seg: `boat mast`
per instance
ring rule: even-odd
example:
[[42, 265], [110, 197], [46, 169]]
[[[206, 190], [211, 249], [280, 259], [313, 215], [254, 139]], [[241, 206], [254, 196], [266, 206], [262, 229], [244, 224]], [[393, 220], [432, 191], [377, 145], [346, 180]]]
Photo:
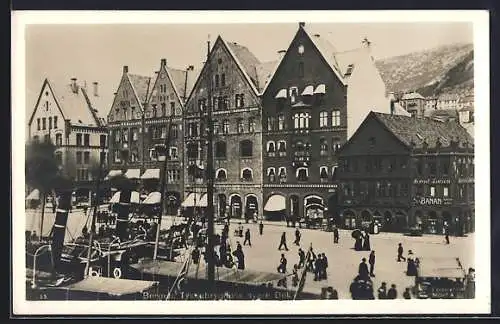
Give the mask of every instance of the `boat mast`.
[[[102, 167], [104, 162], [105, 142], [102, 140], [100, 144], [101, 148], [99, 159], [99, 163], [98, 176], [96, 180], [95, 193], [96, 199], [92, 213], [93, 213], [92, 217], [92, 221], [89, 240], [89, 245], [87, 257], [87, 261], [84, 274], [85, 276], [89, 276], [89, 271], [92, 252], [92, 248], [94, 237], [96, 230], [96, 223], [97, 211], [99, 203], [100, 180], [102, 176]], [[92, 200], [89, 202], [92, 203]]]
[[207, 260], [208, 269], [207, 276], [209, 286], [209, 290], [213, 288], [215, 284], [215, 261], [213, 257], [214, 247], [214, 206], [213, 202], [214, 184], [213, 157], [213, 133], [212, 110], [213, 99], [212, 98], [212, 78], [210, 56], [210, 37], [207, 43], [207, 57], [206, 62], [208, 70], [207, 86], [208, 90], [207, 111], [207, 166], [206, 174], [207, 182], [207, 208], [205, 217], [207, 221], [207, 250], [205, 251]]
[[172, 111], [169, 119], [169, 123], [168, 130], [165, 141], [164, 146], [164, 152], [163, 152], [165, 160], [164, 160], [162, 168], [160, 172], [161, 181], [160, 198], [160, 205], [157, 226], [154, 251], [153, 260], [157, 259], [158, 248], [159, 242], [161, 225], [163, 213], [165, 199], [164, 198], [166, 189], [167, 173], [167, 162], [169, 154], [168, 149], [170, 141], [172, 122], [173, 116]]

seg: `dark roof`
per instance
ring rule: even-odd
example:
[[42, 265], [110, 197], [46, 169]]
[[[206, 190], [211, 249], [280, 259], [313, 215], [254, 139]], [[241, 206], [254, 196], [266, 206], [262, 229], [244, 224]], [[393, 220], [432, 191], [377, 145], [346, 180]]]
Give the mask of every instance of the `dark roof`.
[[264, 87], [259, 85], [259, 79], [257, 70], [261, 63], [251, 51], [246, 47], [237, 43], [233, 42], [227, 42], [228, 46], [236, 57], [242, 67], [251, 79], [253, 83], [257, 89]]
[[[150, 77], [140, 75], [132, 74], [129, 73], [128, 76], [133, 87], [137, 95], [141, 105], [142, 105], [146, 102], [148, 94], [148, 91], [150, 91], [153, 85], [154, 80]], [[149, 90], [148, 87], [148, 83], [149, 85]]]
[[461, 144], [465, 142], [471, 144], [475, 143], [473, 139], [464, 127], [463, 127], [456, 121], [438, 121], [431, 118], [418, 118], [396, 115], [385, 114], [372, 112], [375, 117], [387, 127], [387, 129], [406, 145], [411, 146], [412, 141], [416, 148], [420, 148], [425, 141], [430, 149], [435, 147], [438, 138], [442, 146], [449, 146], [452, 141], [459, 141]]

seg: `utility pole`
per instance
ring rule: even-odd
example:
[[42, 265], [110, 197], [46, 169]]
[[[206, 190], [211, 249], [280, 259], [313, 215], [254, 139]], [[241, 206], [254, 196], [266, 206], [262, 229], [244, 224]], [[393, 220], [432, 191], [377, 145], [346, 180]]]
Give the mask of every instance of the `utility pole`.
[[208, 267], [207, 280], [208, 278], [209, 289], [213, 288], [215, 284], [215, 265], [213, 256], [214, 248], [214, 206], [213, 202], [214, 186], [213, 154], [213, 133], [212, 110], [212, 78], [210, 58], [210, 38], [207, 43], [207, 57], [206, 61], [208, 74], [207, 86], [208, 90], [207, 107], [207, 167], [206, 171], [207, 187], [207, 207], [205, 216], [207, 220], [207, 247], [206, 254]]

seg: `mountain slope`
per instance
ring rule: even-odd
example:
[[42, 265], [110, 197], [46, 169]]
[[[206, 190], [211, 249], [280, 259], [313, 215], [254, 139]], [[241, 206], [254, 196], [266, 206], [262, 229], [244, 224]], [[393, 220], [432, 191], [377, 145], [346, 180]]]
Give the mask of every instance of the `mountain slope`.
[[405, 55], [388, 58], [377, 61], [376, 64], [387, 87], [387, 90], [397, 93], [411, 91], [416, 91], [425, 96], [438, 95], [444, 93], [456, 93], [460, 95], [467, 95], [473, 92], [473, 44], [454, 44], [442, 46], [429, 50], [409, 53]]

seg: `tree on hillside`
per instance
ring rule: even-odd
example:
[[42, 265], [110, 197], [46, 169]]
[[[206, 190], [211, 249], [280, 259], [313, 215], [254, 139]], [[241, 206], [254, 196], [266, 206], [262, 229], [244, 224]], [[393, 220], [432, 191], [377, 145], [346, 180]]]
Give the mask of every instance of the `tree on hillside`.
[[25, 176], [27, 185], [40, 191], [40, 197], [42, 205], [42, 210], [40, 232], [40, 238], [43, 234], [43, 225], [45, 209], [45, 204], [47, 195], [51, 194], [60, 181], [63, 173], [55, 156], [56, 147], [50, 142], [29, 142], [26, 146]]

